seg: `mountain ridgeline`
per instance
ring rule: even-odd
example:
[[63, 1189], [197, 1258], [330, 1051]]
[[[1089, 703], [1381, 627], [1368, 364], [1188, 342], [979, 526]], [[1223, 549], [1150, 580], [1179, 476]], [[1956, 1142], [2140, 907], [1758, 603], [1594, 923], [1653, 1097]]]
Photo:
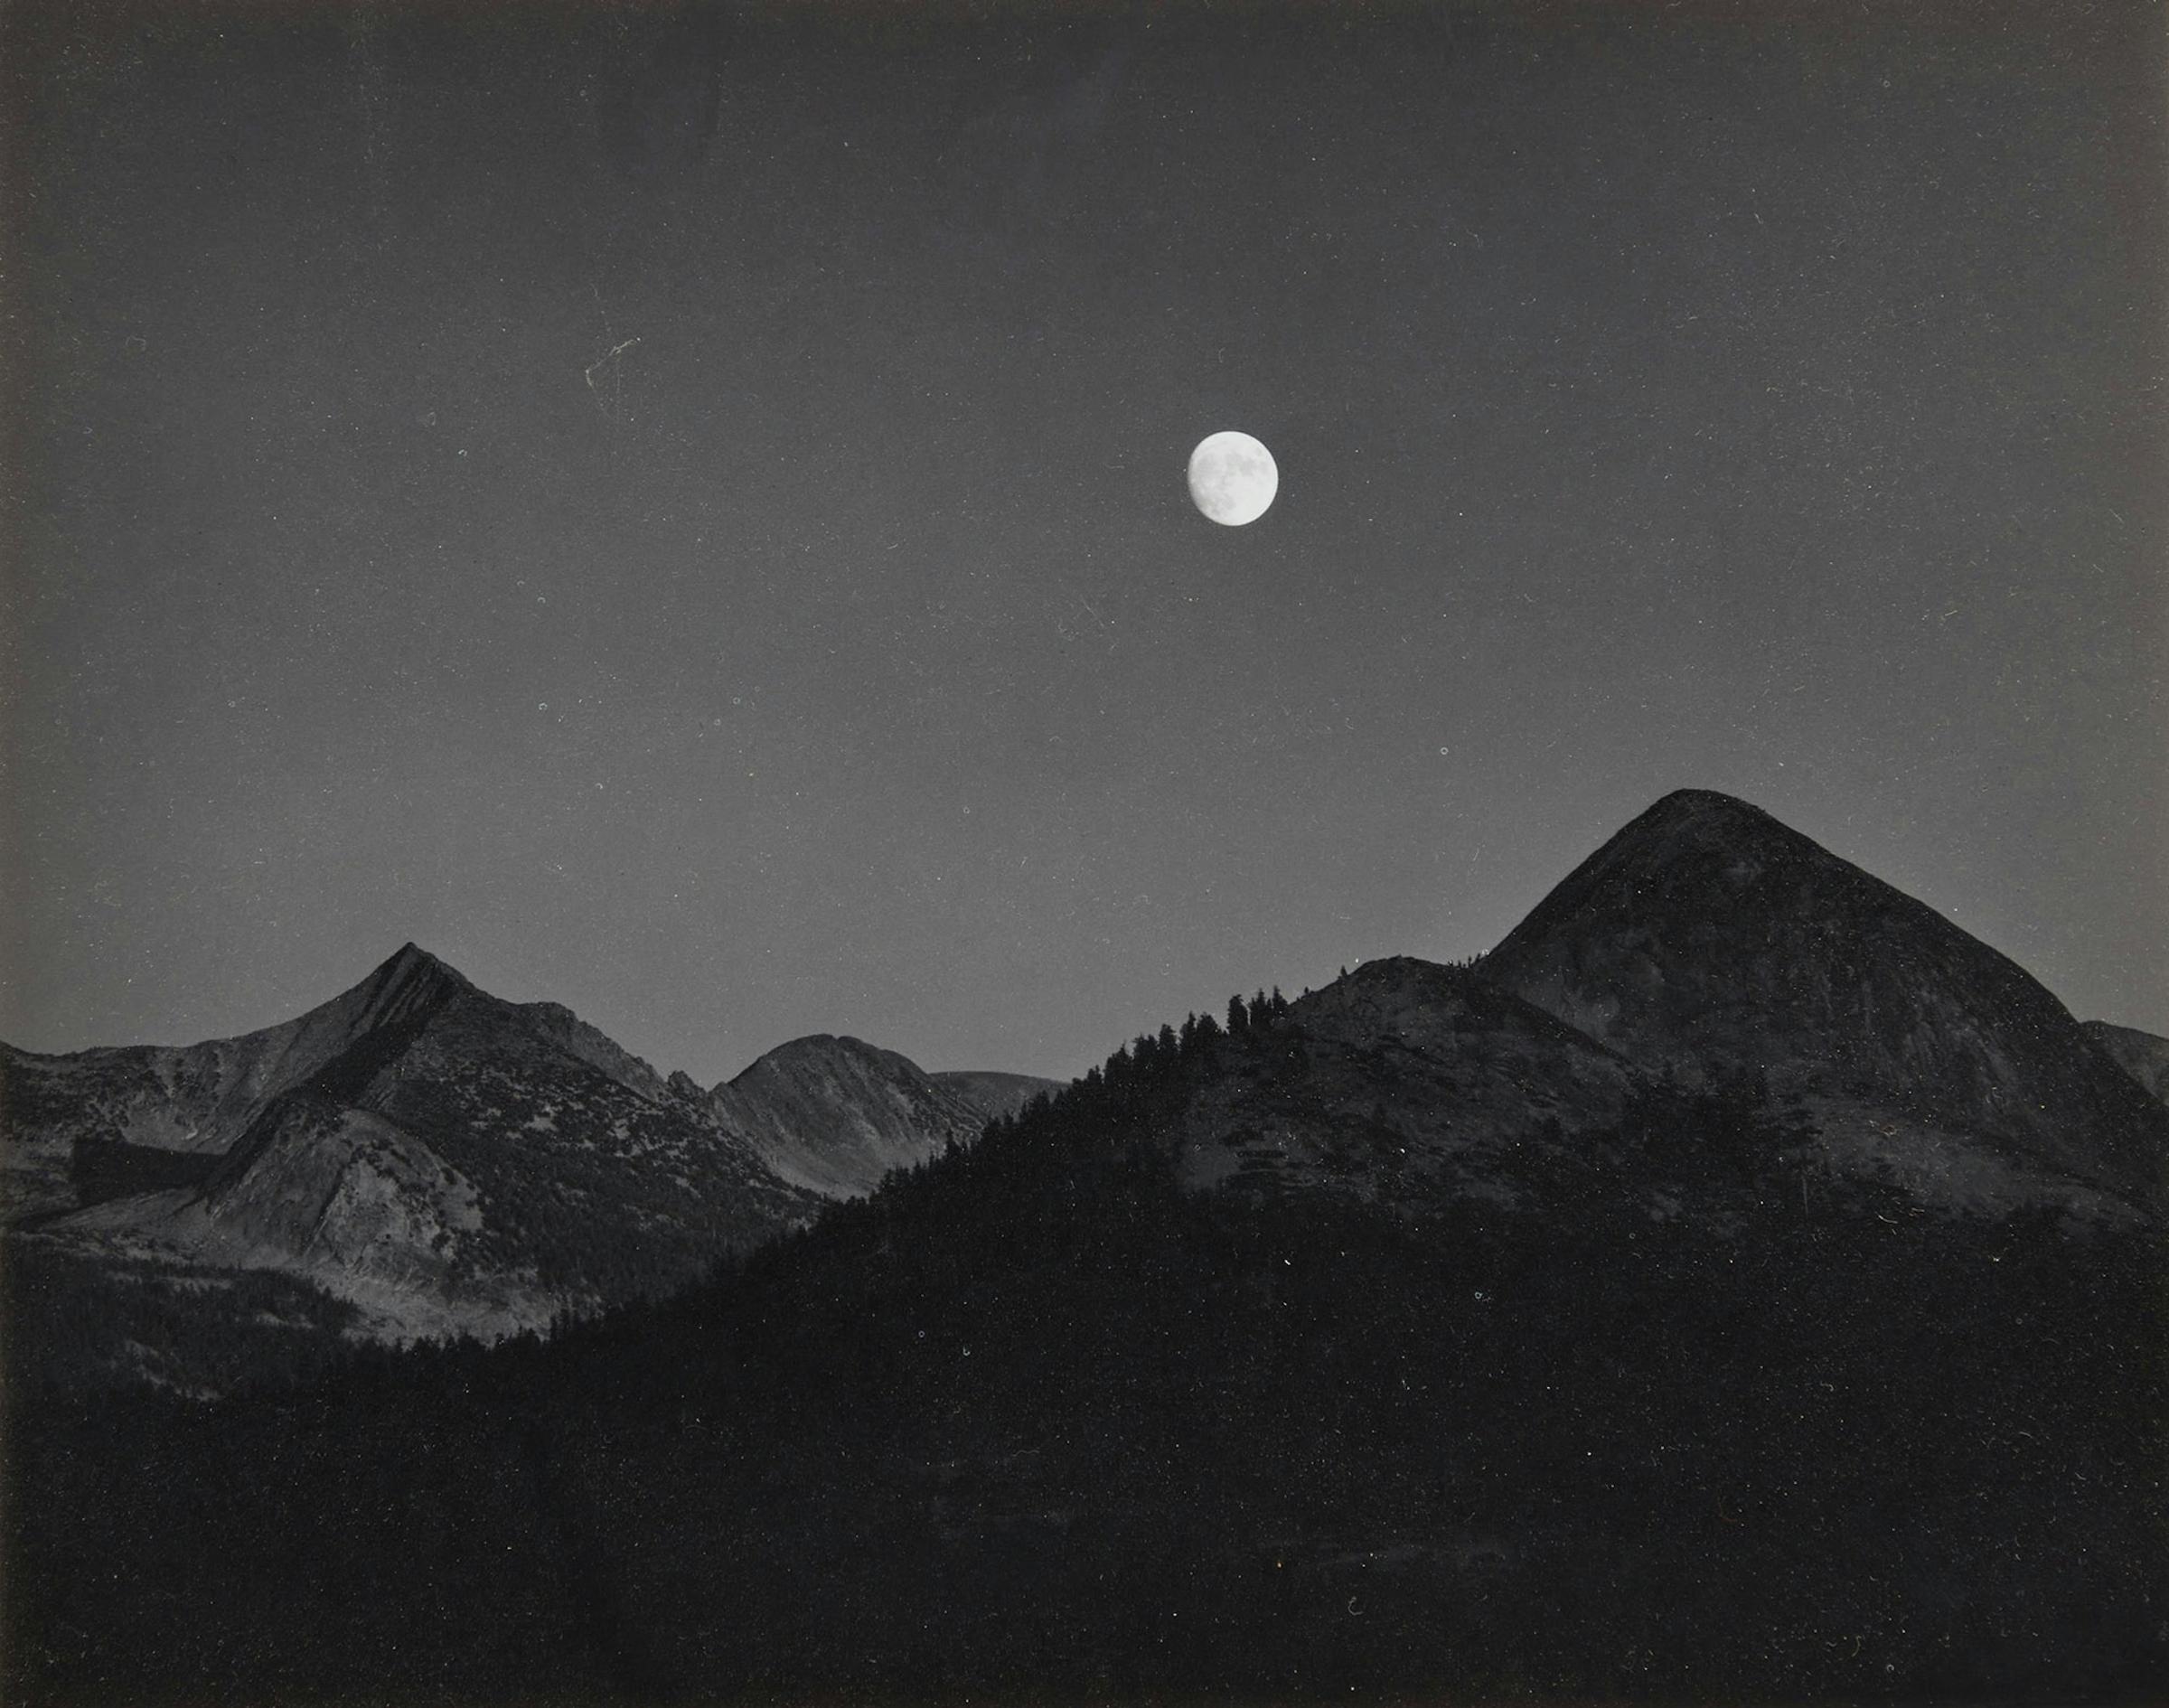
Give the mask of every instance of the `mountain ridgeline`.
[[1777, 1091], [1804, 1097], [1833, 1139], [1888, 1167], [1937, 1171], [1936, 1142], [1963, 1134], [1971, 1178], [1941, 1166], [1943, 1193], [2025, 1191], [2016, 1181], [2063, 1177], [2158, 1203], [2164, 1156], [2160, 1107], [2122, 1073], [2104, 1072], [2104, 1052], [2055, 998], [2022, 969], [1919, 902], [1830, 854], [1760, 810], [1722, 795], [1690, 790], [1660, 800], [1570, 875], [1485, 961], [1486, 976], [1648, 1068], [1701, 1081], [1752, 1067]]
[[[1272, 991], [1147, 1032], [1070, 1085], [1012, 1096], [978, 1136], [942, 1137], [945, 1105], [880, 1053], [812, 1038], [716, 1092], [674, 1091], [743, 1139], [764, 1190], [826, 1207], [730, 1252], [709, 1279], [531, 1337], [362, 1355], [328, 1377], [208, 1403], [141, 1387], [86, 1405], [12, 1395], [6, 1652], [21, 1701], [355, 1699], [603, 1702], [901, 1700], [2123, 1700], [2153, 1697], [2169, 1671], [2169, 1337], [2161, 1261], [2169, 1111], [2145, 1088], [2146, 1051], [2086, 1028], [2007, 959], [1742, 802], [1696, 792], [1662, 800], [1574, 873], [1494, 953], [1468, 966], [1382, 959], [1291, 1000]], [[488, 1175], [367, 1062], [249, 1136], [260, 1155], [373, 1143], [384, 1174], [438, 1159], [491, 1199]], [[817, 1162], [730, 1110], [730, 1093], [776, 1111], [851, 1106]], [[404, 1063], [445, 1021], [418, 999], [400, 1005]], [[892, 1149], [902, 1111], [931, 1137], [915, 1158]], [[101, 1202], [219, 1191], [211, 1178]], [[232, 1146], [211, 1171], [258, 1168]]]
[[[211, 1331], [252, 1323], [268, 1355], [333, 1322], [345, 1333], [392, 1342], [462, 1334], [494, 1338], [688, 1284], [718, 1260], [805, 1222], [829, 1198], [868, 1191], [886, 1170], [972, 1137], [1006, 1099], [980, 1103], [897, 1056], [850, 1039], [809, 1038], [772, 1052], [728, 1084], [705, 1090], [681, 1075], [668, 1079], [558, 1004], [504, 1002], [409, 943], [352, 990], [296, 1020], [228, 1041], [42, 1056], [0, 1047], [0, 1098], [6, 1116], [5, 1204], [21, 1329], [32, 1339], [65, 1329], [78, 1340], [70, 1361], [106, 1378], [209, 1386], [199, 1358], [170, 1333], [98, 1337], [97, 1324], [128, 1313], [86, 1304], [85, 1292], [161, 1300], [165, 1317]], [[286, 1316], [259, 1308], [265, 1288], [310, 1304]]]

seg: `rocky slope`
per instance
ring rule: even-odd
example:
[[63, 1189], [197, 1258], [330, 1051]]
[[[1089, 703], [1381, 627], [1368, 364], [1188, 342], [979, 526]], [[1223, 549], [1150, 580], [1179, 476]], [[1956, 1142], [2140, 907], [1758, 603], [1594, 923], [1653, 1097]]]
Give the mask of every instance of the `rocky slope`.
[[[752, 1141], [560, 1007], [505, 1003], [409, 943], [351, 990], [284, 1027], [182, 1050], [119, 1050], [51, 1058], [10, 1055], [6, 1093], [11, 1152], [40, 1158], [44, 1178], [14, 1203], [14, 1220], [65, 1251], [174, 1271], [270, 1270], [305, 1279], [359, 1309], [365, 1330], [391, 1340], [464, 1330], [491, 1336], [546, 1325], [553, 1316], [681, 1284], [725, 1252], [754, 1244], [805, 1218], [813, 1200], [764, 1166]], [[192, 1168], [161, 1160], [183, 1152]]]
[[683, 1283], [727, 1252], [746, 1249], [807, 1219], [822, 1199], [867, 1191], [884, 1172], [976, 1138], [989, 1112], [962, 1089], [941, 1086], [904, 1058], [850, 1039], [810, 1038], [774, 1050], [728, 1084], [706, 1090], [681, 1074], [666, 1078], [559, 1004], [503, 1002], [409, 943], [354, 988], [297, 1019], [230, 1040], [42, 1056], [9, 1049], [0, 1056], [0, 1114], [5, 1117], [0, 1209], [17, 1246], [210, 1301], [230, 1290], [204, 1282], [239, 1272], [277, 1273], [315, 1285], [352, 1309], [360, 1332], [392, 1341], [465, 1331], [493, 1337]]
[[2169, 1140], [2169, 1113], [2112, 1065], [2060, 1002], [2020, 967], [1929, 909], [1742, 801], [1690, 790], [1661, 799], [1569, 875], [1482, 963], [1484, 979], [1535, 1004], [1650, 1073], [1676, 1075], [1691, 1084], [1744, 1071], [1809, 1106], [1834, 1156], [1845, 1166], [1889, 1168], [1948, 1204], [1991, 1207], [2036, 1194], [2042, 1180], [2068, 1181], [2115, 1199], [2158, 1204]]
[[818, 1035], [795, 1040], [765, 1055], [735, 1078], [709, 1093], [708, 1105], [721, 1123], [748, 1137], [764, 1164], [779, 1178], [825, 1197], [856, 1197], [867, 1191], [892, 1168], [913, 1167], [953, 1144], [968, 1144], [978, 1137], [990, 1117], [984, 1105], [954, 1087], [941, 1084], [902, 1056], [850, 1037]]
[[2159, 1101], [2169, 1104], [2169, 1040], [2141, 1030], [2099, 1021], [2083, 1022], [2085, 1034], [2141, 1086]]
[[85, 1172], [95, 1176], [94, 1193], [107, 1197], [137, 1178], [189, 1178], [197, 1171], [149, 1152], [213, 1158], [227, 1152], [266, 1105], [380, 1028], [396, 1028], [465, 981], [409, 944], [353, 989], [296, 1019], [232, 1038], [183, 1046], [136, 1046], [43, 1056], [0, 1044], [0, 1103], [8, 1142], [0, 1147], [0, 1221], [14, 1222], [78, 1205]]

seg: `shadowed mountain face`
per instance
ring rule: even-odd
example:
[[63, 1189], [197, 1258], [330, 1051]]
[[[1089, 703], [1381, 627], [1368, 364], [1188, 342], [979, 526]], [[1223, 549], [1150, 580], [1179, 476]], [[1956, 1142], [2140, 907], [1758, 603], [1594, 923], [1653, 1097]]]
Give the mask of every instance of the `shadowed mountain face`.
[[[19, 1252], [70, 1260], [134, 1285], [217, 1301], [238, 1272], [270, 1272], [315, 1286], [347, 1307], [353, 1332], [392, 1340], [462, 1332], [495, 1337], [688, 1282], [715, 1261], [803, 1222], [822, 1199], [867, 1191], [885, 1172], [976, 1138], [988, 1114], [898, 1056], [849, 1039], [811, 1038], [770, 1053], [731, 1084], [707, 1092], [681, 1075], [666, 1079], [559, 1005], [500, 1001], [410, 943], [353, 989], [296, 1020], [229, 1041], [44, 1057], [8, 1049], [0, 1060], [6, 1122], [5, 1214]], [[144, 1374], [158, 1375], [155, 1352], [141, 1351]]]
[[2088, 1037], [2142, 1087], [2161, 1103], [2169, 1103], [2169, 1040], [2141, 1030], [2089, 1020], [2082, 1026]]
[[1370, 962], [1292, 1005], [1285, 1017], [1246, 1030], [1185, 1103], [1180, 1121], [1183, 1178], [1197, 1187], [1230, 1183], [1269, 1190], [1312, 1188], [1386, 1202], [1450, 1193], [1509, 1205], [1523, 1198], [1531, 1169], [1566, 1160], [1584, 1150], [1578, 1136], [1620, 1122], [1635, 1075], [1617, 1056], [1535, 1006], [1460, 971], [1404, 957]]
[[2050, 1169], [2128, 1197], [2158, 1196], [2169, 1131], [2164, 1110], [2108, 1064], [2065, 1009], [2024, 971], [1933, 912], [1742, 802], [1692, 790], [1660, 800], [1570, 875], [1483, 962], [1483, 974], [1650, 1071], [1676, 1073], [1692, 1083], [1741, 1071], [1763, 1074], [1773, 1090], [1810, 1099], [1833, 1142], [1857, 1147], [1877, 1134], [1894, 1162], [1920, 1163], [1944, 1135], [1964, 1135], [1982, 1166]]

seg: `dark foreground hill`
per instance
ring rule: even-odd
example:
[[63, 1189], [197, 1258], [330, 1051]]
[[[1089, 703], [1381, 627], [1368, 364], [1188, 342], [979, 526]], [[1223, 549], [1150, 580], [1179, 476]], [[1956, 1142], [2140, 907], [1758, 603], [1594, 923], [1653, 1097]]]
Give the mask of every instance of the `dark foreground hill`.
[[[2169, 1444], [2161, 1220], [2113, 1136], [2043, 1144], [1947, 1102], [1886, 1106], [1882, 1125], [1954, 1150], [1951, 1173], [1821, 1134], [1813, 1027], [1788, 1022], [1791, 1056], [1649, 1061], [1625, 1030], [1599, 1040], [1476, 969], [1377, 962], [1291, 1003], [1264, 998], [1144, 1037], [1062, 1093], [909, 1170], [673, 1301], [630, 1308], [541, 1343], [387, 1355], [315, 1387], [196, 1405], [163, 1394], [11, 1410], [6, 1545], [8, 1698], [30, 1703], [1604, 1700], [2158, 1700], [2169, 1670], [2169, 1542], [2161, 1473]], [[1938, 1013], [2027, 1083], [2042, 1010], [2002, 976], [1939, 984]], [[1643, 979], [1715, 992], [1736, 945], [1653, 936]], [[2113, 1063], [2056, 1049], [2051, 1070], [2090, 1100]], [[1863, 1074], [1844, 1118], [1875, 1106]]]

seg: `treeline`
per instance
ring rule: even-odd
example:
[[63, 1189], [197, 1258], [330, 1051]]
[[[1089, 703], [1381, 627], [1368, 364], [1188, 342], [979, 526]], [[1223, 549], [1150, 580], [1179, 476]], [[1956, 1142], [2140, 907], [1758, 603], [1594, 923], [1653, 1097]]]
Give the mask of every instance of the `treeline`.
[[1176, 1192], [1158, 1147], [1081, 1130], [968, 1151], [746, 1260], [672, 1303], [569, 1328], [557, 1342], [371, 1358], [332, 1384], [198, 1408], [147, 1400], [81, 1412], [31, 1444], [13, 1492], [9, 1650], [27, 1702], [122, 1700], [178, 1678], [216, 1700], [425, 1694], [450, 1700], [685, 1700], [1426, 1696], [2105, 1699], [2140, 1688], [2160, 1666], [2162, 1309], [2149, 1243], [2106, 1232], [1782, 1215], [1657, 1224], [1636, 1203], [1596, 1201], [1562, 1220], [1468, 1201], [1390, 1215], [1351, 1201]]
[[[83, 1703], [179, 1693], [216, 1700], [384, 1699], [643, 1701], [1204, 1699], [2117, 1700], [2148, 1689], [2164, 1668], [2165, 1308], [2150, 1232], [1881, 1215], [1876, 1187], [1807, 1215], [1767, 1184], [1804, 1130], [1752, 1075], [1695, 1089], [1659, 1079], [1521, 1208], [1467, 1196], [1371, 1205], [1346, 1196], [1178, 1190], [1171, 1125], [1207, 1075], [1244, 1066], [1300, 1076], [1300, 1021], [1263, 992], [1232, 1013], [1145, 1034], [1075, 1084], [681, 1294], [505, 1347], [362, 1356], [334, 1381], [202, 1407], [159, 1396], [14, 1418], [5, 1547], [11, 1701]], [[1610, 1176], [1649, 1168], [1677, 1186], [1682, 1213], [1663, 1219]]]
[[181, 1277], [166, 1268], [78, 1257], [36, 1241], [11, 1241], [0, 1271], [0, 1368], [10, 1404], [33, 1430], [51, 1410], [147, 1387], [188, 1397], [210, 1397], [249, 1390], [283, 1390], [333, 1377], [351, 1363], [356, 1310], [304, 1281], [266, 1271], [204, 1269]]
[[999, 1143], [1042, 1128], [1052, 1119], [1066, 1125], [1098, 1122], [1146, 1112], [1163, 1098], [1167, 1089], [1200, 1067], [1216, 1062], [1225, 1041], [1241, 1045], [1288, 1018], [1291, 1005], [1276, 985], [1269, 994], [1262, 990], [1246, 999], [1238, 993], [1227, 1001], [1225, 1025], [1210, 1013], [1189, 1012], [1179, 1025], [1166, 1022], [1157, 1031], [1140, 1034], [1076, 1081], [1053, 1093], [1041, 1093], [1015, 1113], [991, 1122], [984, 1138]]

